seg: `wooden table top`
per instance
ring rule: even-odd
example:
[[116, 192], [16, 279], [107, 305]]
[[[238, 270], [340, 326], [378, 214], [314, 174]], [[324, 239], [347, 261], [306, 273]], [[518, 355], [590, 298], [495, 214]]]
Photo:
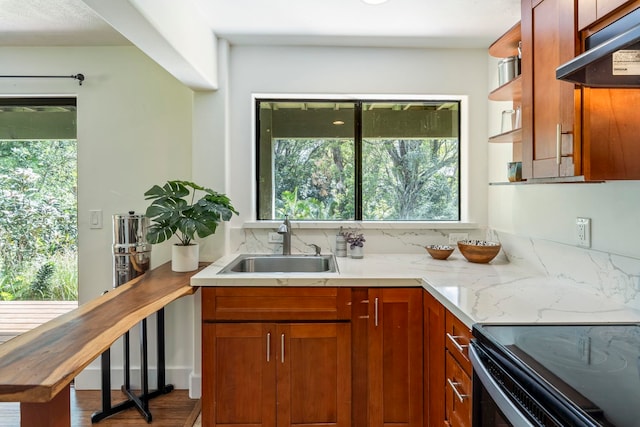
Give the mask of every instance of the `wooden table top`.
[[198, 271], [183, 273], [172, 272], [170, 262], [160, 266], [57, 318], [0, 345], [0, 401], [23, 402], [48, 402], [62, 390], [90, 363], [112, 345], [115, 341], [139, 322], [180, 297], [192, 294], [198, 289], [190, 286], [190, 277]]

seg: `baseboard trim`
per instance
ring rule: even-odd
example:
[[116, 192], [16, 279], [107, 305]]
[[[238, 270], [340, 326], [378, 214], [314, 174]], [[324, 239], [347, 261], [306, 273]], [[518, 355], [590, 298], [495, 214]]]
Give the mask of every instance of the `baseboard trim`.
[[[101, 368], [88, 366], [74, 379], [74, 387], [79, 390], [100, 390], [102, 386]], [[189, 389], [191, 394], [191, 378], [192, 372], [191, 368], [166, 368], [165, 372], [167, 384], [172, 384], [175, 389]], [[111, 370], [111, 388], [114, 390], [119, 390], [124, 382], [124, 370], [121, 368], [113, 367]], [[130, 376], [132, 389], [139, 389], [141, 382], [140, 367], [131, 368]], [[149, 368], [149, 388], [152, 390], [157, 388], [157, 370], [154, 368]], [[200, 391], [198, 388], [198, 398]]]
[[200, 399], [202, 391], [202, 379], [200, 374], [196, 374], [192, 371], [189, 376], [189, 397], [192, 399]]

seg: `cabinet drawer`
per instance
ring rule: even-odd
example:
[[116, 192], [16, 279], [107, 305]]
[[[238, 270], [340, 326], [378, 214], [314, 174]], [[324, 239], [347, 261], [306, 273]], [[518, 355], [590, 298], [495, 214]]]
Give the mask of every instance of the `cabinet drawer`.
[[350, 320], [351, 314], [351, 288], [341, 288], [331, 287], [323, 288], [301, 287], [294, 288], [254, 287], [204, 287], [202, 291], [202, 320], [208, 321], [264, 320], [275, 321], [316, 320]]
[[472, 370], [471, 363], [468, 357], [468, 348], [470, 340], [472, 336], [471, 330], [453, 314], [447, 311], [445, 317], [445, 326], [446, 330], [445, 341], [446, 348], [462, 367], [468, 375], [471, 375]]
[[453, 357], [451, 353], [447, 352], [446, 357], [446, 391], [445, 395], [446, 407], [446, 415], [448, 423], [453, 427], [471, 427], [472, 407], [472, 382], [470, 376], [467, 374]]

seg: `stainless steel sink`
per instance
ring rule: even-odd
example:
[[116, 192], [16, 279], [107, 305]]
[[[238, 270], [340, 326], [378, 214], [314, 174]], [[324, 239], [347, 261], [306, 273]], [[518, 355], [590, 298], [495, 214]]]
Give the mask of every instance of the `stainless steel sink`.
[[301, 273], [336, 272], [337, 270], [335, 259], [333, 255], [266, 255], [242, 254], [235, 259], [221, 270], [218, 274], [243, 273]]

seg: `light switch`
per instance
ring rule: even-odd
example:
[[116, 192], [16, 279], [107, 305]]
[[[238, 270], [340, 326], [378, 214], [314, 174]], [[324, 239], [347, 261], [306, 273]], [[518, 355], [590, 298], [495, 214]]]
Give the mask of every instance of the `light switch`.
[[102, 210], [91, 210], [89, 211], [90, 215], [89, 222], [90, 229], [99, 229], [103, 228], [103, 219]]

